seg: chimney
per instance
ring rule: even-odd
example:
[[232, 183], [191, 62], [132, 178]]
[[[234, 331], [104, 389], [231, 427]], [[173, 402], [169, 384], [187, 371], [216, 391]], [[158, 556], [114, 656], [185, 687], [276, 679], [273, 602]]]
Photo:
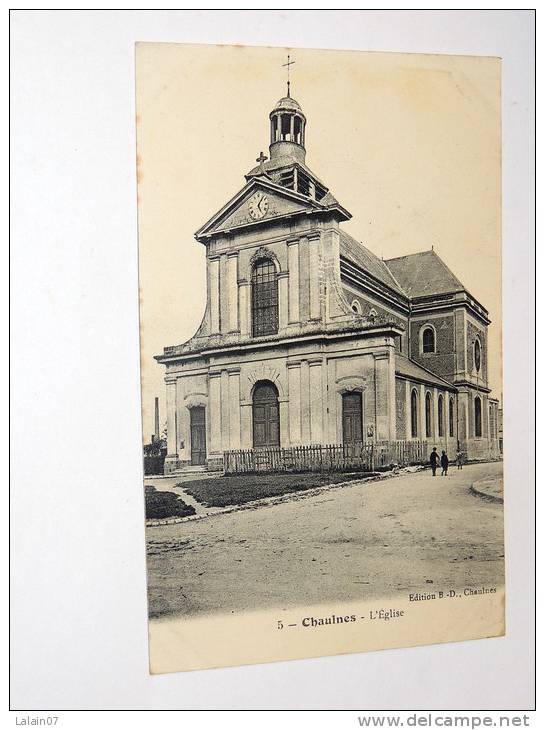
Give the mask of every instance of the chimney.
[[158, 441], [161, 438], [159, 422], [159, 398], [155, 396], [155, 437]]

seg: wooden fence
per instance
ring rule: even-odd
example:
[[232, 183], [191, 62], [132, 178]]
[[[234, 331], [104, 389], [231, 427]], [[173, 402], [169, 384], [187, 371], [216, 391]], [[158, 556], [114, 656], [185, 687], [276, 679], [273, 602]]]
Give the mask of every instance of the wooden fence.
[[298, 446], [283, 448], [262, 448], [243, 450], [232, 450], [224, 452], [224, 470], [226, 474], [266, 472], [346, 471], [370, 471], [395, 465], [419, 464], [428, 461], [428, 447], [426, 441], [403, 441], [364, 442], [356, 444], [334, 445], [320, 445]]

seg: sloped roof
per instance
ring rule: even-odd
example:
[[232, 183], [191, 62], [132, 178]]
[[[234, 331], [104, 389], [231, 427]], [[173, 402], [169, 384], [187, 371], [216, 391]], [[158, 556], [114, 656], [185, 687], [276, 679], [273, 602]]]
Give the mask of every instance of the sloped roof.
[[327, 190], [328, 189], [320, 178], [303, 162], [293, 156], [288, 155], [284, 155], [273, 159], [269, 159], [258, 165], [253, 167], [245, 176], [247, 179], [263, 172], [263, 170], [268, 173], [297, 165], [305, 172], [316, 182]]
[[409, 358], [400, 353], [396, 352], [396, 359], [395, 368], [396, 374], [418, 381], [428, 383], [434, 385], [443, 389], [448, 388], [454, 391], [454, 386], [450, 383], [419, 365]]
[[336, 205], [340, 205], [339, 201], [334, 197], [330, 191], [328, 191], [323, 198], [321, 198], [319, 202], [323, 206]]
[[457, 292], [464, 290], [464, 286], [451, 271], [437, 254], [432, 250], [430, 250], [386, 260], [385, 264], [410, 298]]
[[344, 231], [340, 230], [340, 254], [367, 272], [394, 291], [404, 296], [408, 296], [401, 288], [384, 261], [374, 254], [359, 242]]
[[[243, 188], [234, 196], [218, 211], [194, 234], [198, 241], [204, 236], [209, 235], [211, 230], [218, 230], [222, 220], [232, 213], [241, 202], [250, 195], [252, 190], [258, 187], [299, 204], [301, 210], [318, 211], [330, 210], [335, 208], [340, 218], [344, 220], [350, 219], [351, 215], [333, 196], [329, 196], [327, 200], [318, 201], [299, 192], [283, 186], [273, 181], [266, 175], [252, 176]], [[271, 218], [266, 218], [256, 223], [268, 223]]]

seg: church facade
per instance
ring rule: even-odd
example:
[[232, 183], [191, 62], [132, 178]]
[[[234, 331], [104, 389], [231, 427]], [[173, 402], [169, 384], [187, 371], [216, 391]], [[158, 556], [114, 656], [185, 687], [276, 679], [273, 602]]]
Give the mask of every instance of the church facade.
[[465, 288], [433, 250], [383, 261], [341, 229], [351, 215], [306, 164], [305, 139], [306, 119], [299, 104], [288, 95], [271, 110], [269, 160], [261, 153], [257, 166], [247, 173], [245, 186], [194, 235], [207, 252], [207, 306], [197, 333], [186, 343], [167, 347], [155, 359], [166, 367], [167, 441], [166, 474], [191, 466], [219, 467], [225, 451], [317, 444], [356, 444], [370, 441], [423, 440], [452, 456], [459, 447], [472, 459], [498, 456], [498, 402], [490, 397], [488, 377], [487, 311]]

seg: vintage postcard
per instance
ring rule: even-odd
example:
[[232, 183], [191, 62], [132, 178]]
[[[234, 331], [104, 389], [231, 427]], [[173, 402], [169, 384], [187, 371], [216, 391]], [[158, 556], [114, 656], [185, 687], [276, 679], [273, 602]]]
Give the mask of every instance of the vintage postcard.
[[137, 147], [142, 395], [151, 673], [161, 673], [501, 636], [504, 632], [504, 576], [501, 330], [501, 62], [498, 58], [142, 43], [136, 46]]

